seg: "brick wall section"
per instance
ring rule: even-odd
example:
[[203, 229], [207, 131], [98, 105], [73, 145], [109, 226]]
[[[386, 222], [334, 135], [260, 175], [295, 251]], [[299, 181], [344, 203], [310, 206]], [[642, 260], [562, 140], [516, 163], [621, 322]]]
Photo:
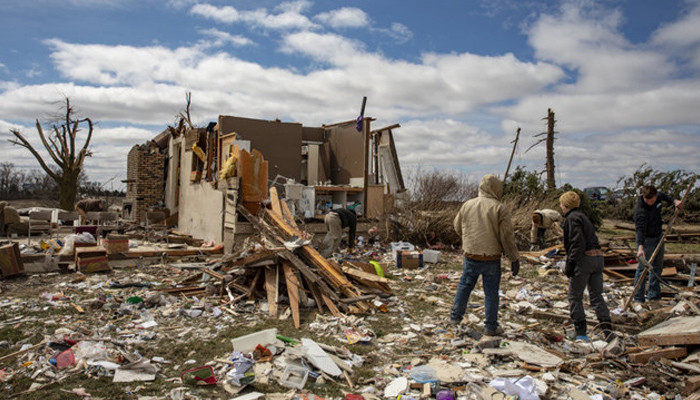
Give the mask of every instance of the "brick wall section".
[[127, 190], [126, 203], [132, 203], [132, 217], [134, 222], [141, 223], [146, 221], [146, 211], [151, 207], [155, 205], [161, 206], [164, 200], [164, 193], [165, 171], [164, 164], [166, 155], [158, 153], [156, 150], [146, 145], [137, 145], [132, 148], [128, 154], [127, 167]]

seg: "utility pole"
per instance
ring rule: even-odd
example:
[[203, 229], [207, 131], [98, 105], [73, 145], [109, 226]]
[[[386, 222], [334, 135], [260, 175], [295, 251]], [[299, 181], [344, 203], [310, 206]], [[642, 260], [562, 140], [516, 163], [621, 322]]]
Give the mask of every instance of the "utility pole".
[[504, 184], [505, 183], [508, 176], [512, 161], [517, 145], [520, 133], [522, 128], [518, 127], [516, 133], [516, 138], [510, 143], [513, 143], [513, 147], [507, 167], [503, 180]]

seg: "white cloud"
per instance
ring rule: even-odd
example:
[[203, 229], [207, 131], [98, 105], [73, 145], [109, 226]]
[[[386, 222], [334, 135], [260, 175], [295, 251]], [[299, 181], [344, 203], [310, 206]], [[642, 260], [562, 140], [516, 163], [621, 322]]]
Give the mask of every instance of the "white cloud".
[[275, 9], [281, 11], [275, 14], [270, 13], [264, 8], [248, 11], [240, 11], [234, 7], [228, 6], [218, 7], [213, 5], [201, 3], [193, 6], [190, 10], [191, 14], [198, 15], [222, 23], [230, 23], [241, 22], [246, 23], [252, 26], [276, 30], [303, 29], [314, 29], [319, 27], [301, 13], [311, 5], [306, 1], [284, 2]]
[[567, 4], [562, 7], [561, 13], [554, 15], [542, 15], [539, 19], [528, 31], [528, 41], [535, 49], [536, 58], [564, 66], [575, 71], [578, 75], [574, 86], [561, 88], [577, 94], [636, 90], [653, 87], [666, 80], [675, 72], [674, 66], [662, 55], [631, 44], [619, 31], [621, 16], [616, 12], [610, 12], [605, 17], [599, 18], [599, 11], [590, 16], [585, 10]]
[[219, 47], [225, 44], [229, 43], [233, 45], [238, 47], [250, 45], [255, 44], [252, 40], [241, 35], [231, 35], [230, 33], [218, 30], [219, 29], [212, 28], [208, 29], [204, 29], [197, 31], [203, 35], [213, 37], [215, 40], [211, 42], [203, 42], [208, 47]]
[[364, 27], [369, 25], [369, 17], [363, 10], [353, 7], [345, 7], [333, 10], [316, 15], [315, 18], [321, 22], [333, 28], [357, 28]]

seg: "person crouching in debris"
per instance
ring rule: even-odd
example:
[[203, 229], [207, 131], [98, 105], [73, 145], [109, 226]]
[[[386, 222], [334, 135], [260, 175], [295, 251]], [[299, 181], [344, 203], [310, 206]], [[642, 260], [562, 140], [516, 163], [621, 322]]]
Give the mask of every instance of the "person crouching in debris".
[[563, 220], [562, 216], [558, 211], [550, 209], [541, 209], [533, 212], [532, 217], [532, 223], [530, 239], [531, 246], [530, 250], [539, 250], [545, 247], [548, 233], [559, 239], [563, 233], [559, 224]]
[[462, 246], [464, 254], [462, 275], [456, 293], [450, 316], [452, 326], [458, 329], [465, 312], [470, 295], [481, 275], [485, 297], [485, 334], [491, 336], [501, 335], [503, 331], [498, 324], [499, 290], [501, 278], [501, 256], [503, 252], [511, 262], [511, 276], [517, 276], [519, 269], [519, 254], [516, 243], [510, 213], [500, 201], [503, 189], [501, 181], [494, 175], [488, 174], [482, 178], [478, 191], [478, 197], [465, 201], [454, 220], [454, 227], [457, 233], [462, 239]]
[[75, 211], [79, 212], [80, 218], [80, 223], [81, 225], [85, 222], [86, 216], [87, 212], [103, 211], [103, 204], [102, 200], [93, 198], [84, 199], [79, 201], [75, 204]]
[[590, 303], [594, 309], [606, 340], [610, 341], [613, 337], [610, 314], [603, 296], [603, 277], [604, 257], [593, 225], [585, 214], [579, 209], [580, 201], [579, 195], [571, 190], [560, 195], [560, 206], [565, 218], [563, 226], [564, 244], [566, 253], [565, 274], [569, 279], [569, 292], [568, 297], [570, 308], [570, 316], [574, 323], [576, 340], [591, 341], [587, 335], [587, 325], [583, 302], [584, 289], [588, 288]]
[[322, 245], [321, 255], [326, 258], [330, 257], [340, 246], [343, 229], [347, 227], [349, 231], [348, 236], [348, 248], [354, 248], [357, 218], [354, 210], [344, 209], [336, 209], [327, 213], [324, 220], [327, 232]]

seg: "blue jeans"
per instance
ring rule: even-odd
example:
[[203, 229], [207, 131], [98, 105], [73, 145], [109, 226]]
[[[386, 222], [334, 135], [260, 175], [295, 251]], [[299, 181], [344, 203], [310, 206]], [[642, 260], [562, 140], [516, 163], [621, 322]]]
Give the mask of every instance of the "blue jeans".
[[[666, 245], [662, 244], [656, 257], [653, 262], [652, 266], [655, 274], [651, 273], [647, 274], [634, 296], [634, 301], [644, 302], [646, 293], [646, 298], [650, 300], [660, 299], [661, 295], [659, 276], [660, 277], [663, 269], [663, 265], [665, 246]], [[647, 260], [652, 256], [661, 239], [661, 235], [660, 237], [645, 238], [643, 245], [644, 250]], [[635, 285], [636, 285], [643, 270], [644, 266], [640, 263], [635, 274]], [[646, 289], [647, 279], [649, 283], [648, 292]]]
[[485, 324], [486, 330], [493, 331], [498, 328], [499, 291], [501, 276], [501, 265], [500, 260], [496, 261], [478, 261], [469, 259], [465, 257], [463, 261], [463, 272], [456, 293], [450, 316], [452, 321], [461, 322], [467, 307], [469, 297], [477, 282], [480, 275], [482, 276], [485, 299]]

